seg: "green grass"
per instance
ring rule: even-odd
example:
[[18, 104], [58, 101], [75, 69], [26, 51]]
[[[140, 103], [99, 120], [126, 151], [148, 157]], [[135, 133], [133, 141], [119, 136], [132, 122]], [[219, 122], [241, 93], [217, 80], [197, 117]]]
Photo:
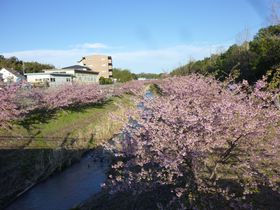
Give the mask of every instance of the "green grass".
[[155, 95], [163, 96], [162, 95], [162, 91], [158, 85], [156, 84], [150, 84], [148, 87], [151, 92]]
[[[38, 111], [31, 113], [24, 119], [13, 123], [10, 129], [0, 128], [0, 151], [0, 176], [2, 177], [0, 181], [1, 188], [0, 197], [0, 210], [4, 204], [9, 202], [19, 193], [23, 191], [31, 185], [45, 179], [56, 171], [59, 171], [81, 158], [82, 154], [88, 150], [97, 146], [102, 142], [110, 139], [117, 134], [127, 121], [127, 110], [135, 108], [132, 95], [125, 95], [121, 97], [113, 97], [101, 104], [97, 104], [77, 107], [53, 111]], [[111, 115], [117, 116], [119, 120], [112, 120]], [[10, 136], [15, 136], [20, 138], [13, 138]]]
[[[97, 145], [99, 142], [110, 139], [113, 135], [119, 131], [123, 124], [121, 121], [111, 119], [110, 114], [115, 115], [121, 118], [125, 118], [126, 114], [126, 110], [135, 107], [130, 95], [125, 95], [121, 97], [114, 97], [101, 104], [91, 105], [68, 109], [60, 110], [53, 112], [45, 113], [41, 112], [33, 113], [25, 119], [21, 121], [15, 122], [10, 130], [0, 130], [0, 136], [26, 136], [31, 138], [22, 141], [17, 145], [19, 145], [29, 141], [28, 148], [38, 147], [41, 148], [53, 148], [61, 146], [61, 144], [66, 145], [70, 144], [72, 140], [75, 141], [78, 147], [89, 147]], [[13, 145], [18, 144], [11, 140], [9, 144]], [[51, 142], [50, 139], [56, 139]], [[7, 142], [5, 144], [7, 147]]]

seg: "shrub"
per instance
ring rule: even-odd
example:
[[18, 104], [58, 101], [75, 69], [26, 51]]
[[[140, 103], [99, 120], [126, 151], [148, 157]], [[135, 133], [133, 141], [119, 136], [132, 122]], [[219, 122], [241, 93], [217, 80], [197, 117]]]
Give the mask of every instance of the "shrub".
[[100, 77], [99, 82], [100, 85], [113, 84], [113, 80], [110, 78], [108, 78]]

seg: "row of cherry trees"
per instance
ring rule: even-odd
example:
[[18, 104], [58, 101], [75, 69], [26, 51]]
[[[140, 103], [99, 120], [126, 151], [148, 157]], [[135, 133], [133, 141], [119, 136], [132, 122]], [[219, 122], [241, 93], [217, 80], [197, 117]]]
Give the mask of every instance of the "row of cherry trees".
[[[137, 114], [141, 116], [137, 123], [127, 125], [124, 129], [124, 138], [119, 142], [122, 146], [117, 150], [111, 145], [107, 145], [107, 149], [113, 149], [118, 160], [112, 167], [113, 172], [105, 186], [114, 194], [121, 191], [129, 192], [133, 195], [142, 196], [153, 191], [154, 201], [159, 209], [223, 209], [227, 206], [236, 209], [249, 209], [258, 205], [263, 205], [262, 201], [263, 188], [275, 200], [269, 205], [280, 205], [279, 195], [280, 167], [280, 121], [279, 100], [276, 93], [265, 92], [266, 83], [265, 79], [257, 82], [254, 87], [250, 87], [246, 81], [241, 84], [227, 84], [221, 83], [211, 78], [193, 75], [185, 77], [170, 78], [157, 82], [161, 89], [162, 96], [156, 96], [152, 99], [146, 99], [142, 101], [145, 108], [138, 110]], [[260, 195], [261, 200], [255, 196]]]
[[23, 84], [16, 84], [5, 86], [0, 88], [0, 126], [4, 126], [11, 121], [23, 118], [29, 113], [35, 110], [50, 110], [71, 107], [79, 106], [87, 104], [92, 104], [102, 102], [108, 98], [115, 95], [121, 95], [125, 93], [134, 93], [138, 92], [143, 89], [144, 82], [139, 81], [132, 81], [125, 84], [117, 86], [112, 86], [102, 87], [98, 85], [91, 85], [75, 84], [62, 86], [54, 88], [45, 89], [33, 88], [32, 89], [28, 88]]

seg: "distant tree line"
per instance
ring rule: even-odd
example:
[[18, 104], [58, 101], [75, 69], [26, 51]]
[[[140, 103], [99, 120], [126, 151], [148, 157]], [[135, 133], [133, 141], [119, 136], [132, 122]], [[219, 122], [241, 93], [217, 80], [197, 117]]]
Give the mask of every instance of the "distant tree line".
[[118, 82], [122, 82], [120, 83], [126, 82], [132, 80], [137, 80], [139, 78], [153, 79], [157, 79], [161, 77], [161, 74], [149, 73], [141, 73], [137, 74], [133, 73], [129, 70], [128, 69], [124, 69], [114, 68], [113, 71], [113, 79], [114, 77], [117, 81]]
[[226, 79], [230, 79], [236, 82], [242, 81], [244, 79], [252, 84], [266, 75], [272, 89], [280, 86], [280, 25], [273, 25], [259, 30], [252, 41], [246, 41], [239, 45], [235, 44], [230, 46], [228, 50], [220, 54], [214, 54], [202, 60], [192, 61], [185, 65], [177, 68], [171, 72], [171, 75], [175, 75], [179, 76], [184, 75], [188, 75], [194, 73], [199, 73], [205, 75], [210, 75], [222, 81]]
[[141, 74], [137, 74], [137, 78], [141, 78], [152, 79], [157, 79], [161, 78], [162, 74], [148, 73], [139, 73]]
[[0, 55], [0, 68], [4, 68], [13, 69], [17, 71], [22, 74], [23, 72], [28, 73], [33, 73], [40, 72], [44, 69], [49, 69], [54, 68], [54, 66], [49, 64], [43, 64], [36, 62], [24, 62], [16, 57], [15, 56], [8, 58], [6, 58], [2, 55]]

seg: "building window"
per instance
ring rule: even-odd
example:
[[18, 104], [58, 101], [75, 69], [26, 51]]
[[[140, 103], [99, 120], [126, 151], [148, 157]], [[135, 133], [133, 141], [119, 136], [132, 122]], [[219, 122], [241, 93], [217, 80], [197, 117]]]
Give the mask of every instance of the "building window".
[[55, 82], [55, 78], [51, 78], [50, 80], [51, 82]]

